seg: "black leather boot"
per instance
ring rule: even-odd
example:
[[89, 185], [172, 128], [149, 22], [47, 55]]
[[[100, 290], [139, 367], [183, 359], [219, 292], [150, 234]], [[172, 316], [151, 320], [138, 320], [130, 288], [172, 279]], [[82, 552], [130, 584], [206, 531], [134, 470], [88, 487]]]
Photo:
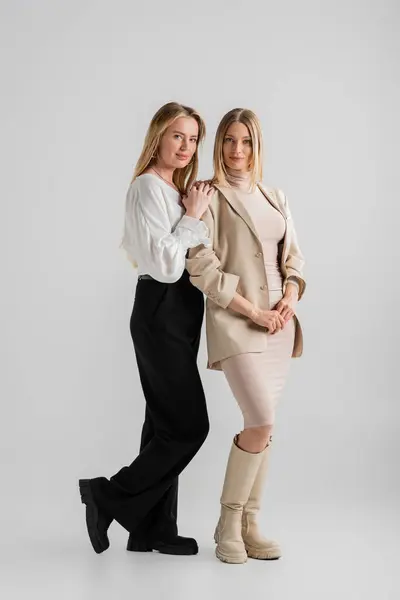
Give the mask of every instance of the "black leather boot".
[[79, 486], [82, 503], [86, 505], [86, 522], [88, 534], [93, 547], [96, 553], [100, 553], [108, 549], [110, 544], [107, 532], [110, 525], [113, 519], [108, 517], [107, 515], [100, 510], [94, 499], [89, 479], [81, 479], [79, 482]]
[[154, 550], [164, 554], [179, 555], [194, 555], [198, 553], [198, 546], [196, 540], [192, 538], [183, 537], [178, 535], [168, 538], [150, 541], [137, 540], [131, 533], [128, 540], [127, 550], [139, 552], [150, 552]]
[[198, 546], [196, 540], [192, 538], [183, 537], [178, 535], [177, 520], [178, 486], [178, 476], [158, 504], [151, 510], [143, 521], [134, 532], [130, 534], [127, 545], [127, 551], [148, 552], [155, 550], [165, 554], [178, 555], [193, 555], [198, 553]]

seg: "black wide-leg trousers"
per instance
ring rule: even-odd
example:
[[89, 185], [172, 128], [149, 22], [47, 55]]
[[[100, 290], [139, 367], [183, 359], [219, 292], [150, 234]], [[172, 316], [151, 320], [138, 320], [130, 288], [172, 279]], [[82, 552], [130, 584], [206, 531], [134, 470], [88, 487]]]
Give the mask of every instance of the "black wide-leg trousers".
[[197, 366], [197, 356], [204, 311], [203, 294], [190, 283], [186, 270], [180, 280], [171, 284], [163, 283], [149, 279], [142, 279], [138, 281], [130, 325], [140, 378], [146, 402], [146, 414], [142, 434], [140, 453], [130, 465], [124, 467], [108, 480], [104, 476], [91, 480], [91, 486], [97, 505], [109, 518], [117, 521], [137, 538], [156, 538], [164, 533], [168, 536], [176, 534], [176, 517], [178, 476], [194, 457], [206, 439], [209, 429], [209, 423], [204, 393]]

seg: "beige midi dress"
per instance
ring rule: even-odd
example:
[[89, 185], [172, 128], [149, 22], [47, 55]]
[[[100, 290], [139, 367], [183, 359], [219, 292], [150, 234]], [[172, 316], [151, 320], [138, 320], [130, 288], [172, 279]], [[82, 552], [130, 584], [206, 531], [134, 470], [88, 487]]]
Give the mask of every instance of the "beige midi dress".
[[[268, 337], [267, 351], [262, 352], [238, 354], [221, 361], [221, 365], [233, 394], [243, 414], [245, 428], [269, 425], [273, 425], [275, 418], [275, 410], [287, 377], [294, 343], [295, 327], [293, 317], [285, 325], [284, 329], [272, 335], [267, 333]], [[283, 216], [266, 198], [258, 188], [252, 193], [237, 188], [237, 193], [250, 216], [261, 241], [262, 245], [271, 309], [282, 299], [283, 293], [282, 288], [283, 280], [278, 259], [278, 244], [284, 237], [286, 224]]]

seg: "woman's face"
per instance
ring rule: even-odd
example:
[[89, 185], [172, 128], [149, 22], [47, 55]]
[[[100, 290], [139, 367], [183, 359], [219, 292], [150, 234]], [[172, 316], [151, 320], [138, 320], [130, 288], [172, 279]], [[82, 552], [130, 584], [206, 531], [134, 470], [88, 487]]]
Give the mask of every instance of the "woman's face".
[[230, 168], [242, 172], [248, 171], [252, 156], [252, 143], [250, 133], [246, 125], [239, 122], [235, 122], [230, 125], [225, 135], [223, 145], [223, 157], [225, 165]]
[[180, 117], [173, 122], [164, 133], [161, 139], [158, 151], [157, 165], [166, 168], [182, 168], [188, 165], [196, 151], [198, 140], [198, 123], [193, 117]]

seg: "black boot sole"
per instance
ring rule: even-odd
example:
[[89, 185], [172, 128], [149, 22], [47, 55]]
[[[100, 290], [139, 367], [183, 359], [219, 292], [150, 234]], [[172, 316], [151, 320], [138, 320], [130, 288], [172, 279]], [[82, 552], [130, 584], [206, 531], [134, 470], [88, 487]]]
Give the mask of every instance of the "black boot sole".
[[146, 542], [133, 540], [129, 539], [127, 545], [127, 550], [134, 552], [149, 552], [156, 551], [163, 554], [176, 555], [194, 555], [198, 554], [198, 547], [180, 545], [182, 546], [160, 542]]
[[99, 554], [108, 549], [109, 545], [108, 539], [101, 535], [98, 530], [99, 514], [98, 508], [94, 500], [90, 484], [90, 480], [86, 479], [81, 479], [79, 482], [79, 487], [82, 503], [86, 505], [86, 521], [88, 534], [93, 548], [96, 553]]

